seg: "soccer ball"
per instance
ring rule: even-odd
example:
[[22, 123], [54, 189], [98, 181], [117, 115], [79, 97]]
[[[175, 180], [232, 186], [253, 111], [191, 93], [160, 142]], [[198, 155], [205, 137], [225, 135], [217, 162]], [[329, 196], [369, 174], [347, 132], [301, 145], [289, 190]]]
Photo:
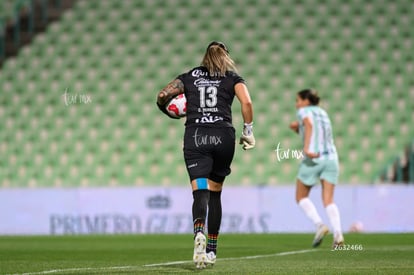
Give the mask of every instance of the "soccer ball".
[[186, 116], [187, 102], [186, 98], [184, 94], [180, 94], [175, 97], [167, 104], [166, 105], [166, 110], [169, 114], [172, 117], [176, 118], [180, 118]]
[[349, 230], [351, 232], [362, 232], [364, 230], [364, 226], [362, 222], [358, 221], [357, 221], [353, 223], [352, 223]]

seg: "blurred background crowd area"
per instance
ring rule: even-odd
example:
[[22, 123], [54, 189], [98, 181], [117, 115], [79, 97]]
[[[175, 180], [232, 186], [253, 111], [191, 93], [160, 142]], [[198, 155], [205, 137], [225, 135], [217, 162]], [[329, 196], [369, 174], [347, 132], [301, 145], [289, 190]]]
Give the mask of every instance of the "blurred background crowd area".
[[[335, 140], [339, 154], [341, 171], [340, 182], [346, 184], [367, 184], [383, 182], [414, 182], [414, 27], [414, 2], [409, 0], [388, 1], [382, 0], [327, 1], [323, 0], [189, 0], [148, 1], [128, 0], [1, 0], [0, 6], [0, 187], [178, 186], [189, 184], [182, 155], [183, 120], [170, 120], [155, 107], [156, 92], [179, 74], [199, 64], [207, 44], [212, 40], [224, 41], [249, 87], [255, 107], [254, 129], [258, 147], [248, 153], [237, 148], [231, 174], [225, 182], [230, 185], [281, 185], [294, 183], [299, 160], [292, 157], [279, 161], [275, 149], [301, 150], [301, 140], [288, 127], [288, 123], [296, 118], [295, 93], [304, 88], [316, 88], [322, 98], [322, 105], [329, 113], [333, 124]], [[235, 128], [240, 133], [242, 122], [238, 103], [233, 106]]]

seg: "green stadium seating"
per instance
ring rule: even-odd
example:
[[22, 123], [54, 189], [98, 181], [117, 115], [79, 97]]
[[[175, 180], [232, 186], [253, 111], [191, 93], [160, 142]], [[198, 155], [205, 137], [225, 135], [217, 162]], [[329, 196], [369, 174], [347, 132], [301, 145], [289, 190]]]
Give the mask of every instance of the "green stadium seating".
[[[297, 159], [278, 161], [275, 150], [279, 141], [283, 148], [301, 149], [300, 138], [289, 130], [288, 123], [295, 119], [295, 92], [306, 87], [318, 88], [322, 97], [322, 105], [330, 113], [341, 163], [341, 183], [371, 182], [381, 170], [414, 135], [411, 123], [414, 119], [414, 54], [412, 50], [414, 33], [413, 2], [408, 0], [387, 1], [307, 1], [267, 0], [185, 1], [181, 0], [129, 1], [90, 0], [78, 1], [73, 9], [66, 12], [60, 21], [51, 23], [46, 32], [39, 35], [14, 58], [8, 59], [0, 72], [0, 134], [1, 170], [0, 187], [142, 186], [160, 185], [165, 186], [189, 184], [182, 154], [183, 121], [170, 120], [158, 111], [155, 105], [156, 92], [177, 75], [199, 64], [205, 47], [211, 39], [226, 41], [242, 75], [246, 79], [254, 102], [257, 145], [254, 151], [244, 152], [237, 146], [232, 174], [225, 182], [231, 185], [272, 185], [294, 183], [298, 165]], [[235, 126], [239, 134], [241, 126], [240, 107], [236, 101], [233, 108]], [[65, 91], [76, 98], [76, 103], [67, 106], [64, 100]], [[14, 1], [1, 1], [2, 17], [7, 9], [3, 8]], [[93, 102], [79, 102], [86, 94]]]

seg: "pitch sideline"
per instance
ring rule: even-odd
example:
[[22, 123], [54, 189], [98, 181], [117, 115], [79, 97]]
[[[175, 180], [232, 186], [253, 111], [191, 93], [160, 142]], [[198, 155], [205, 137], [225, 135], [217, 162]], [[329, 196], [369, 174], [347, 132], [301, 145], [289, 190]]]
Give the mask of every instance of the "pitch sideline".
[[[192, 263], [191, 259], [184, 261], [175, 261], [160, 263], [140, 265], [138, 266], [124, 266], [102, 267], [93, 267], [77, 268], [55, 269], [36, 272], [32, 272], [9, 274], [5, 275], [36, 275], [53, 274], [57, 274], [67, 272], [82, 272], [91, 271], [95, 272], [100, 271], [113, 271], [132, 270], [145, 267], [158, 267], [176, 265], [181, 264]], [[283, 256], [291, 255], [300, 254], [319, 251], [315, 249], [307, 249], [305, 250], [288, 251], [270, 254], [257, 255], [237, 257], [221, 258], [217, 259], [217, 262], [225, 261], [240, 260], [247, 260], [263, 258]]]
[[[237, 257], [223, 258], [219, 258], [218, 257], [217, 262], [225, 261], [238, 260], [246, 260], [263, 258], [281, 256], [291, 255], [298, 254], [306, 253], [316, 251], [318, 250], [313, 249], [305, 249], [307, 250], [302, 250], [292, 251], [282, 252], [271, 254], [258, 255], [248, 256]], [[153, 264], [148, 264], [142, 266], [144, 267], [156, 267], [173, 265], [180, 264], [188, 263], [192, 263], [191, 259], [186, 261], [177, 261], [161, 263]]]

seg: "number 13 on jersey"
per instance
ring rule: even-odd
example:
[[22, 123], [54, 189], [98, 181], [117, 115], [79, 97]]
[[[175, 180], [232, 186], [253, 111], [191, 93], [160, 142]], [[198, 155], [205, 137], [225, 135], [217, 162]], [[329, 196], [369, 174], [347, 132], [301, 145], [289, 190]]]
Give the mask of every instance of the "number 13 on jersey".
[[215, 107], [217, 104], [217, 87], [213, 86], [203, 87], [205, 86], [201, 87], [198, 87], [198, 89], [200, 93], [200, 106], [201, 108], [208, 107]]

